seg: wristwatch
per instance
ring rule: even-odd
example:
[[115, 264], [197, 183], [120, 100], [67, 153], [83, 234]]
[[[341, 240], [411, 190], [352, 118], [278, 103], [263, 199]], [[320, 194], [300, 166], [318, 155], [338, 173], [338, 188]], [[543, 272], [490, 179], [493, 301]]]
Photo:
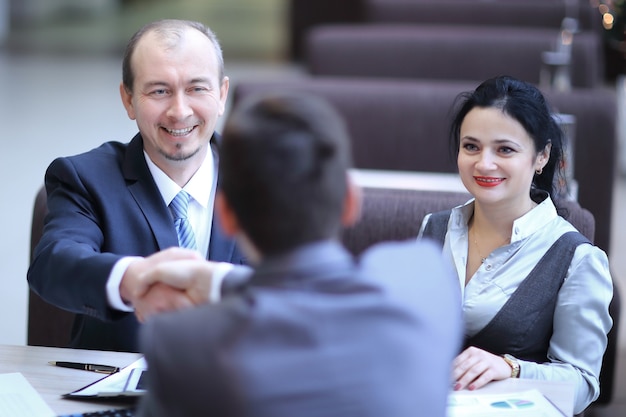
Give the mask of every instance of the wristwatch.
[[511, 378], [519, 378], [520, 371], [520, 367], [519, 363], [517, 359], [511, 355], [507, 354], [502, 355], [502, 356], [504, 360], [511, 368]]

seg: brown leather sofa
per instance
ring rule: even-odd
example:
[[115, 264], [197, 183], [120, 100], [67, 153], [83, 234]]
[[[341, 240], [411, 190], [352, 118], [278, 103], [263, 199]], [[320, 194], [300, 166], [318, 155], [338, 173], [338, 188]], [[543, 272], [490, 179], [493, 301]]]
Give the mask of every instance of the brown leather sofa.
[[370, 23], [394, 23], [455, 24], [468, 24], [484, 26], [529, 27], [559, 28], [564, 17], [578, 18], [580, 30], [596, 30], [600, 28], [601, 24], [598, 11], [590, 5], [588, 0], [565, 1], [561, 0], [427, 0], [365, 0], [362, 5], [363, 9], [360, 13], [364, 21]]
[[[69, 347], [71, 330], [74, 319], [74, 314], [56, 307], [46, 302], [30, 289], [29, 292], [28, 318], [27, 339], [27, 344], [33, 346]], [[37, 192], [34, 203], [32, 216], [30, 244], [30, 259], [32, 260], [35, 248], [43, 233], [44, 219], [48, 211], [46, 197], [46, 189], [42, 186]]]
[[[550, 67], [544, 64], [543, 52], [554, 51], [560, 28], [498, 27], [494, 26], [413, 24], [336, 24], [315, 26], [309, 30], [305, 43], [305, 67], [313, 76], [366, 77], [447, 80], [481, 80], [505, 74], [536, 84], [540, 84], [542, 71], [549, 71]], [[571, 48], [570, 78], [572, 86], [590, 88], [602, 85], [604, 78], [604, 61], [601, 36], [593, 31], [585, 31], [574, 35]]]
[[313, 2], [309, 0], [290, 0], [288, 4], [290, 53], [291, 59], [300, 60], [304, 57], [304, 41], [310, 29], [320, 24], [347, 23], [375, 24], [380, 23], [401, 23], [492, 26], [548, 28], [558, 29], [564, 17], [573, 17], [578, 19], [580, 29], [601, 32], [601, 17], [597, 9], [591, 6], [588, 0], [568, 2], [561, 0], [384, 0], [317, 0]]
[[[361, 217], [355, 225], [344, 230], [342, 238], [344, 244], [353, 254], [358, 255], [371, 246], [379, 242], [415, 239], [418, 234], [423, 218], [430, 213], [446, 210], [466, 202], [472, 196], [463, 192], [420, 190], [385, 188], [373, 188], [369, 187], [363, 189], [363, 201]], [[595, 221], [592, 214], [574, 201], [561, 201], [557, 203], [562, 215], [569, 221], [576, 226], [581, 233], [592, 240], [595, 234]]]

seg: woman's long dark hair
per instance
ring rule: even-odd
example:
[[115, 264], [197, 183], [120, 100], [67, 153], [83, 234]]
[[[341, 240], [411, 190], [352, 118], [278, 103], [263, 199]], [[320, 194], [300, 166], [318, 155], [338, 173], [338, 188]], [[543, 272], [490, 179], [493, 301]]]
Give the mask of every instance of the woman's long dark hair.
[[455, 111], [450, 129], [451, 149], [456, 158], [459, 152], [461, 124], [468, 113], [475, 107], [501, 109], [503, 113], [518, 121], [534, 141], [536, 153], [541, 151], [551, 142], [551, 148], [548, 162], [540, 174], [535, 174], [533, 180], [533, 186], [538, 189], [545, 190], [553, 197], [557, 179], [559, 185], [566, 186], [563, 174], [563, 151], [564, 133], [554, 117], [549, 106], [541, 92], [532, 84], [507, 76], [499, 76], [482, 82], [474, 91], [459, 94], [455, 102]]

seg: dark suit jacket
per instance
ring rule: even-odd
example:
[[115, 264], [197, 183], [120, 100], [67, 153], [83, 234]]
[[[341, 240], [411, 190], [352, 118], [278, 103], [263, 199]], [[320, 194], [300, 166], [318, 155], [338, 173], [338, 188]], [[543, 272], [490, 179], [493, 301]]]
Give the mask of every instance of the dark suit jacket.
[[[106, 297], [105, 284], [114, 264], [123, 256], [147, 256], [165, 248], [178, 245], [177, 236], [170, 213], [159, 192], [145, 161], [142, 137], [138, 134], [127, 144], [108, 142], [93, 150], [79, 155], [55, 159], [49, 167], [45, 177], [49, 214], [46, 218], [43, 235], [37, 247], [28, 274], [29, 286], [44, 299], [52, 304], [78, 314], [72, 330], [72, 346], [79, 348], [128, 351], [137, 351], [137, 330], [139, 325], [134, 314], [121, 312], [110, 308]], [[208, 258], [212, 260], [243, 263], [243, 257], [232, 241], [223, 235], [214, 216]], [[217, 163], [217, 138], [215, 134], [210, 142]]]
[[214, 416], [243, 417], [297, 416], [302, 417], [413, 417], [417, 416], [444, 417], [450, 382], [451, 363], [460, 346], [462, 314], [458, 284], [447, 264], [441, 260], [440, 250], [428, 242], [387, 244], [368, 251], [358, 265], [338, 243], [322, 242], [306, 246], [287, 255], [263, 261], [246, 284], [220, 302], [174, 313], [166, 313], [152, 317], [141, 330], [140, 342], [148, 364], [148, 393], [141, 402], [139, 413], [141, 417]]

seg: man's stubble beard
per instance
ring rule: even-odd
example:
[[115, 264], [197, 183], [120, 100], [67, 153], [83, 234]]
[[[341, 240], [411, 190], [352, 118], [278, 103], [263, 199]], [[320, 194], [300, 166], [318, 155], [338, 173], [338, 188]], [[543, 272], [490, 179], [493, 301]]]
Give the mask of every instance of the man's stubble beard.
[[[181, 153], [177, 153], [173, 155], [165, 152], [161, 149], [159, 151], [165, 158], [171, 161], [176, 161], [178, 162], [187, 160], [193, 157], [199, 153], [201, 149], [201, 147], [196, 148], [193, 152], [185, 154]], [[180, 150], [183, 146], [182, 144], [176, 144], [175, 147]]]

